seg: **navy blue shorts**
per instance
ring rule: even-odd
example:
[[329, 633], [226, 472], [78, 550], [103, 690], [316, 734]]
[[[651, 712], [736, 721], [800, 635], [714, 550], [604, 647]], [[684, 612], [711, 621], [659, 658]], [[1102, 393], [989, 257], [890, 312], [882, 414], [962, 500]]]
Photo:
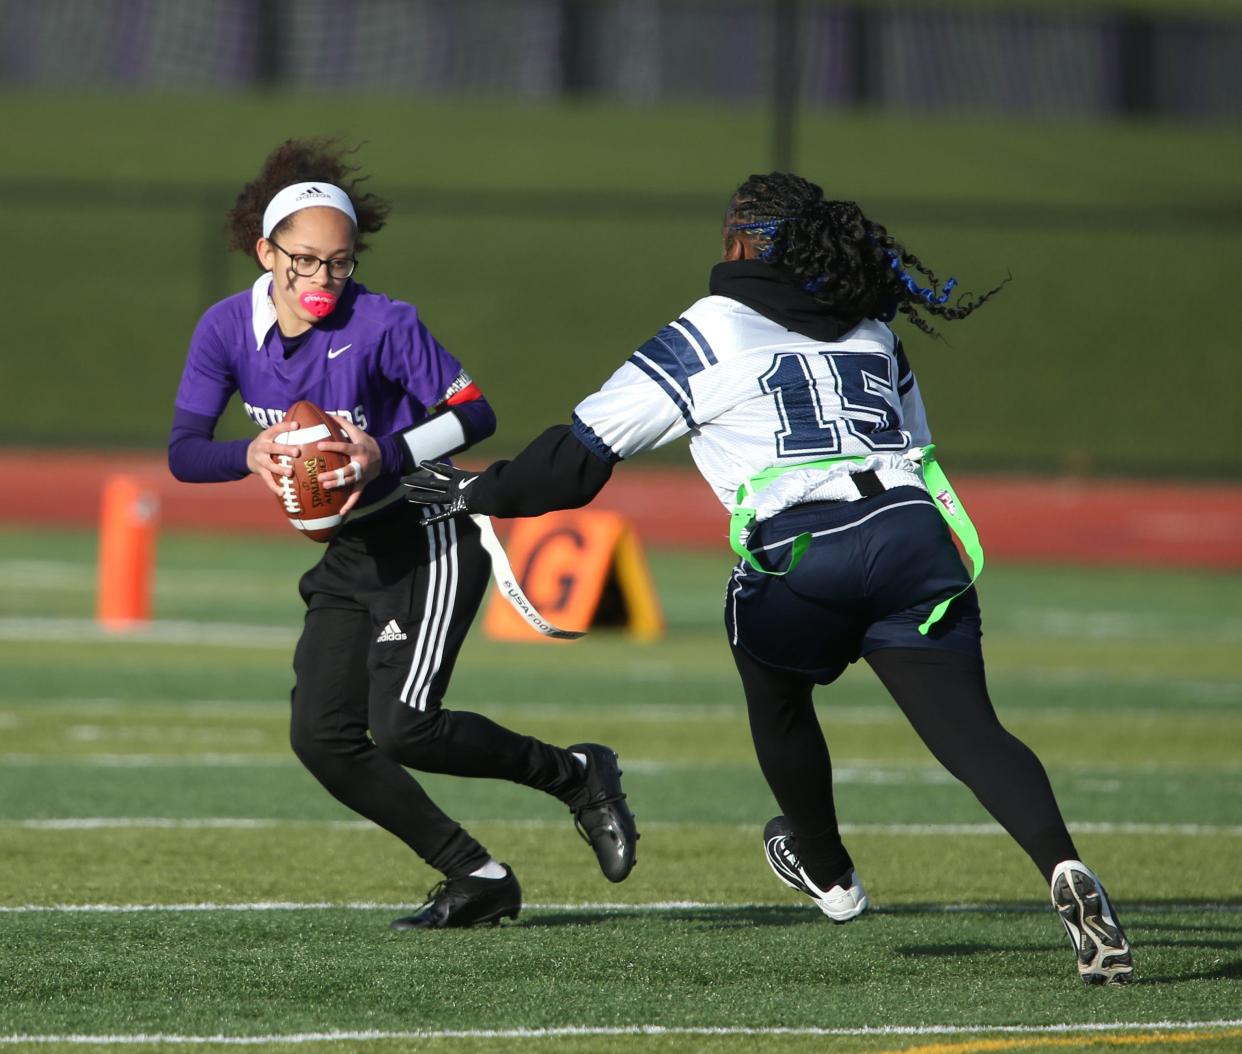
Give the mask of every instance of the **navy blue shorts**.
[[944, 520], [925, 491], [902, 486], [874, 497], [848, 502], [816, 502], [793, 507], [760, 524], [751, 534], [749, 545], [764, 566], [778, 571], [786, 566], [793, 537], [810, 531], [813, 540], [795, 570], [786, 576], [764, 575], [739, 561], [726, 592], [725, 619], [731, 643], [766, 665], [803, 674], [821, 684], [831, 683], [856, 659], [881, 648], [919, 648], [954, 651], [981, 658], [981, 619], [974, 588], [956, 598], [926, 636], [917, 631], [937, 602], [962, 590], [970, 580]]

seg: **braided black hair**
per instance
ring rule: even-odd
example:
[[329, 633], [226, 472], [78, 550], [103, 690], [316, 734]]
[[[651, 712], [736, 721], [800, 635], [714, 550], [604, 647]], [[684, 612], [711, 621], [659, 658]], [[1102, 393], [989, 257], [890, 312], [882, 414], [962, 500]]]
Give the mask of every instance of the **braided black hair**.
[[[386, 201], [360, 188], [367, 177], [350, 177], [359, 169], [345, 160], [359, 148], [349, 147], [337, 138], [287, 139], [268, 155], [255, 179], [245, 185], [228, 214], [230, 239], [228, 247], [249, 254], [262, 266], [255, 255], [255, 246], [262, 233], [262, 216], [268, 204], [278, 191], [295, 183], [323, 181], [336, 185], [349, 196], [357, 217], [357, 233], [354, 250], [357, 254], [368, 248], [363, 235], [377, 232], [384, 226], [390, 207]], [[272, 233], [277, 234], [293, 219], [287, 217]]]
[[[867, 218], [854, 201], [826, 200], [821, 187], [794, 174], [774, 172], [764, 175], [753, 175], [732, 195], [725, 221], [726, 232], [743, 232], [751, 241], [760, 259], [783, 271], [840, 318], [892, 318], [895, 311], [904, 314], [918, 329], [933, 336], [940, 336], [922, 315], [927, 314], [949, 321], [964, 318], [999, 291], [1000, 285], [979, 297], [960, 296], [952, 306], [946, 302], [956, 280], [941, 283], [933, 271], [889, 234], [884, 226]], [[911, 269], [926, 278], [929, 287], [923, 289], [910, 274]]]

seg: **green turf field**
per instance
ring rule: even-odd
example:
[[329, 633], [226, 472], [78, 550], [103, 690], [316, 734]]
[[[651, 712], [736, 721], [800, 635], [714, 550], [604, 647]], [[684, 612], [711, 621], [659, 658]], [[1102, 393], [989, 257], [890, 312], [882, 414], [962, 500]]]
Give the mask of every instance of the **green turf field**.
[[290, 652], [299, 617], [293, 579], [315, 550], [298, 542], [167, 536], [162, 543], [154, 626], [122, 638], [92, 628], [94, 539], [82, 533], [0, 531], [0, 1050], [161, 1052], [185, 1046], [172, 1037], [220, 1037], [185, 1048], [360, 1051], [891, 1051], [1100, 1050], [1226, 1052], [1242, 1044], [1242, 583], [1236, 576], [1050, 568], [990, 567], [982, 583], [993, 694], [1004, 721], [1042, 755], [1085, 858], [1104, 875], [1136, 947], [1139, 982], [1125, 990], [1085, 990], [1039, 877], [972, 799], [931, 761], [865, 669], [819, 695], [849, 841], [877, 909], [850, 926], [833, 927], [767, 872], [758, 832], [775, 809], [754, 762], [719, 617], [726, 555], [652, 554], [670, 629], [664, 642], [643, 647], [602, 631], [572, 645], [498, 645], [473, 636], [460, 661], [451, 700], [558, 743], [597, 738], [618, 748], [643, 835], [636, 872], [618, 887], [603, 880], [560, 803], [512, 785], [428, 777], [433, 795], [519, 873], [528, 903], [518, 923], [493, 930], [391, 937], [386, 922], [418, 901], [436, 877], [389, 836], [357, 821], [302, 772], [285, 744]]
[[[360, 282], [417, 303], [436, 335], [465, 362], [499, 411], [499, 431], [479, 453], [500, 457], [569, 412], [637, 346], [706, 291], [707, 271], [719, 254], [719, 220], [730, 191], [750, 173], [772, 168], [770, 115], [762, 108], [570, 106], [332, 96], [38, 94], [0, 91], [0, 116], [9, 146], [0, 178], [6, 240], [10, 312], [5, 372], [13, 427], [30, 444], [157, 447], [164, 441], [185, 348], [196, 320], [211, 301], [247, 286], [256, 273], [246, 259], [223, 252], [222, 210], [275, 143], [288, 136], [339, 132], [368, 143], [360, 156], [376, 189], [398, 205], [357, 272]], [[1242, 132], [1215, 125], [1010, 121], [982, 116], [903, 116], [807, 111], [799, 116], [794, 166], [838, 196], [856, 199], [939, 272], [978, 292], [1013, 274], [1001, 297], [934, 343], [899, 322], [942, 450], [960, 467], [1242, 476], [1242, 412], [1237, 385], [1199, 381], [1230, 375], [1236, 343], [1222, 313], [1234, 290], [1229, 261], [1242, 252], [1237, 173], [1242, 165]], [[227, 434], [252, 430], [234, 412]]]

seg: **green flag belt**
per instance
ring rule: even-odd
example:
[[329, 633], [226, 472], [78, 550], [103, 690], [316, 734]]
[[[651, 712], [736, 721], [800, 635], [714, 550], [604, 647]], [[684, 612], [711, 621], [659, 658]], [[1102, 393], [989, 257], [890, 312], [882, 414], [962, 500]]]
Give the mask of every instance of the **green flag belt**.
[[[782, 571], [770, 571], [762, 567], [747, 544], [756, 514], [752, 504], [755, 495], [788, 472], [800, 469], [826, 469], [844, 463], [863, 463], [867, 458], [850, 456], [826, 459], [770, 468], [750, 478], [740, 486], [730, 520], [730, 543], [733, 550], [749, 567], [763, 574], [782, 576], [793, 571], [809, 547], [812, 536], [810, 532], [804, 532], [793, 538], [788, 566]], [[918, 628], [923, 636], [943, 615], [953, 600], [973, 586], [984, 566], [984, 554], [977, 531], [934, 455], [935, 445], [927, 445], [915, 457], [915, 451], [909, 452], [910, 459], [921, 461], [924, 482], [934, 503], [970, 558], [973, 572], [969, 582], [963, 589], [937, 603], [929, 616]]]

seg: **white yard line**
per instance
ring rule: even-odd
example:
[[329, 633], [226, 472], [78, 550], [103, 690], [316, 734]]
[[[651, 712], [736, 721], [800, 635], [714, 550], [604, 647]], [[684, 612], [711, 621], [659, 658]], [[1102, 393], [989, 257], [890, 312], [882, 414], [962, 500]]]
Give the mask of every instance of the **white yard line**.
[[282, 626], [167, 620], [159, 620], [124, 630], [106, 630], [92, 619], [54, 618], [7, 618], [0, 618], [0, 641], [36, 643], [101, 643], [223, 646], [282, 650], [292, 647], [298, 637], [295, 628]]
[[[283, 901], [233, 902], [196, 902], [157, 904], [121, 904], [99, 903], [35, 905], [0, 905], [0, 915], [59, 914], [240, 913], [323, 911], [399, 911], [408, 909], [413, 900], [399, 902], [305, 902]], [[522, 910], [537, 912], [587, 913], [605, 912], [638, 914], [694, 911], [727, 913], [743, 910], [803, 910], [814, 914], [814, 905], [801, 901], [761, 902], [710, 902], [685, 900], [646, 902], [571, 902], [523, 903]], [[1004, 914], [1021, 913], [1042, 914], [1050, 910], [1044, 901], [945, 904], [919, 903], [872, 907], [868, 913], [883, 914]], [[1127, 913], [1137, 911], [1164, 914], [1175, 912], [1201, 912], [1215, 914], [1242, 914], [1242, 903], [1171, 903], [1166, 901], [1149, 903], [1127, 901]]]
[[[266, 829], [282, 827], [320, 827], [363, 830], [373, 829], [374, 825], [365, 820], [319, 820], [243, 817], [72, 817], [39, 819], [0, 819], [0, 828], [52, 831], [131, 829]], [[1242, 825], [1118, 822], [1072, 822], [1067, 826], [1076, 834], [1176, 835], [1198, 837], [1242, 836]], [[991, 822], [962, 824], [842, 824], [840, 830], [845, 835], [998, 836], [1005, 833], [999, 825]], [[559, 829], [565, 825], [559, 821], [536, 819], [509, 820], [477, 817], [462, 822], [471, 826], [490, 823], [534, 829]], [[652, 829], [679, 828], [691, 825], [733, 829], [748, 832], [758, 829], [754, 823], [704, 823], [685, 821], [649, 821], [643, 827]]]
[[[111, 768], [225, 767], [298, 768], [298, 763], [290, 751], [277, 754], [205, 752], [197, 753], [108, 753], [58, 754], [0, 753], [0, 764], [19, 766], [65, 766]], [[950, 785], [957, 781], [934, 761], [885, 761], [879, 764], [866, 759], [834, 758], [833, 777], [836, 784], [887, 785]], [[1105, 781], [1107, 785], [1094, 785], [1094, 791], [1121, 792], [1121, 778], [1199, 776], [1204, 768], [1148, 762], [1130, 764], [1101, 762], [1055, 766], [1057, 772]], [[759, 775], [752, 759], [660, 760], [623, 756], [623, 768], [630, 773], [655, 774], [746, 770]], [[1222, 762], [1209, 767], [1216, 778], [1242, 775], [1242, 762]], [[610, 711], [616, 717], [619, 708]]]
[[79, 817], [71, 818], [0, 820], [0, 828], [13, 827], [29, 830], [54, 831], [108, 830], [125, 829], [226, 829], [248, 830], [287, 827], [318, 827], [342, 829], [367, 829], [376, 826], [366, 820], [320, 820], [232, 817], [171, 818], [164, 817]]
[[[73, 904], [0, 906], [0, 914], [52, 914], [61, 913], [106, 914], [244, 912], [281, 912], [338, 910], [353, 911], [396, 911], [409, 909], [411, 902], [348, 902], [344, 903], [271, 901], [266, 902], [153, 904]], [[568, 903], [523, 903], [524, 911], [593, 912], [669, 912], [681, 910], [730, 911], [752, 908], [776, 908], [790, 906], [773, 903], [749, 903], [731, 904], [691, 901], [665, 901], [637, 904], [604, 902]]]
[[[76, 755], [0, 754], [0, 763], [25, 766], [49, 765], [112, 768], [225, 767], [299, 767], [291, 752], [276, 754], [250, 754], [206, 752], [187, 754], [95, 753]], [[836, 784], [893, 785], [947, 785], [955, 782], [954, 778], [938, 766], [926, 763], [874, 765], [860, 762], [855, 764], [837, 763], [832, 775]], [[669, 761], [626, 758], [623, 762], [625, 771], [631, 774], [660, 774], [744, 769], [758, 773], [751, 759], [735, 761]], [[86, 736], [79, 736], [80, 743]]]
[[1230, 1029], [1242, 1025], [1242, 1018], [1199, 1021], [1066, 1022], [1043, 1025], [962, 1025], [846, 1027], [673, 1027], [657, 1025], [637, 1025], [622, 1027], [572, 1026], [537, 1028], [386, 1031], [377, 1030], [291, 1033], [244, 1036], [152, 1034], [110, 1035], [0, 1035], [0, 1044], [133, 1045], [208, 1045], [250, 1046], [380, 1041], [387, 1040], [487, 1039], [538, 1040], [568, 1037], [717, 1037], [740, 1036], [765, 1037], [906, 1037], [960, 1035], [1023, 1035], [1132, 1032], [1148, 1033]]
[[12, 589], [60, 589], [78, 592], [88, 592], [96, 589], [97, 569], [93, 564], [75, 563], [64, 561], [38, 560], [0, 560], [0, 585]]
[[[53, 642], [128, 643], [286, 649], [293, 645], [300, 630], [297, 612], [292, 610], [285, 625], [158, 619], [122, 632], [104, 630], [95, 619], [39, 616], [0, 617], [0, 641], [40, 643]], [[1120, 683], [1144, 687], [1166, 686], [1179, 698], [1202, 698], [1209, 702], [1235, 701], [1242, 691], [1237, 683], [1224, 680], [1190, 681], [1179, 675], [1164, 676], [1158, 671], [1125, 672], [1073, 667], [1053, 669], [1019, 664], [996, 671], [999, 677], [1029, 679], [1051, 687], [1085, 687], [1100, 683]], [[1169, 626], [1129, 612], [1078, 612], [1053, 609], [1023, 609], [1023, 632], [1029, 637], [1033, 627], [1044, 630], [1046, 638], [1068, 637], [1093, 639], [1166, 639], [1170, 633]], [[1234, 617], [1184, 631], [1186, 639], [1228, 646], [1242, 642], [1242, 619]], [[629, 679], [643, 681], [674, 679], [678, 675], [673, 665], [659, 663], [635, 669]], [[0, 586], [6, 583], [0, 563]]]
[[[102, 713], [128, 713], [138, 720], [157, 708], [175, 709], [179, 714], [261, 718], [288, 707], [287, 697], [225, 700], [166, 698], [131, 700], [114, 697], [48, 697], [12, 699], [13, 716], [26, 712], [45, 715], [49, 708], [92, 716]], [[1151, 686], [1163, 688], [1170, 698], [1197, 698], [1209, 705], [1188, 711], [1185, 706], [1133, 706], [1109, 708], [1110, 719], [1119, 723], [1131, 718], [1217, 719], [1233, 717], [1233, 712], [1223, 705], [1242, 700], [1242, 680], [1192, 682], [1175, 677], [1150, 680]], [[734, 701], [691, 703], [655, 698], [639, 703], [609, 703], [610, 716], [655, 724], [688, 721], [745, 721], [745, 707], [739, 695]], [[829, 726], [840, 724], [905, 724], [905, 718], [896, 706], [888, 702], [846, 704], [824, 699], [820, 717]], [[509, 697], [479, 704], [492, 716], [518, 715], [539, 719], [581, 718], [591, 710], [581, 704]], [[1006, 720], [1062, 720], [1082, 717], [1082, 708], [1058, 703], [1046, 706], [1027, 706], [1005, 709]], [[220, 633], [227, 644], [235, 634], [283, 634], [278, 627], [198, 623], [159, 623], [158, 626], [194, 626], [211, 634]], [[1079, 676], [1041, 669], [1040, 678], [1044, 683], [1096, 685], [1133, 683], [1128, 679], [1097, 674]], [[121, 642], [150, 639], [139, 634], [94, 632], [93, 640]], [[1022, 671], [1009, 670], [1000, 676], [1023, 676]], [[3, 623], [14, 620], [0, 619], [0, 641], [4, 640]], [[665, 678], [673, 683], [679, 678], [674, 670]], [[186, 643], [177, 635], [167, 643]]]
[[[1108, 610], [1085, 611], [1080, 609], [1030, 606], [1010, 608], [1005, 613], [1006, 626], [1021, 626], [1024, 630], [1048, 637], [1058, 636], [1099, 640], [1126, 639], [1166, 640], [1171, 626], [1179, 622], [1158, 611]], [[1200, 639], [1215, 642], [1242, 643], [1242, 619], [1224, 617], [1192, 627]]]
[[297, 767], [298, 763], [291, 753], [280, 755], [258, 755], [214, 753], [157, 755], [153, 754], [89, 754], [77, 756], [9, 753], [0, 755], [0, 763], [8, 765], [38, 766], [45, 765], [72, 765], [86, 767], [117, 768], [218, 767]]

